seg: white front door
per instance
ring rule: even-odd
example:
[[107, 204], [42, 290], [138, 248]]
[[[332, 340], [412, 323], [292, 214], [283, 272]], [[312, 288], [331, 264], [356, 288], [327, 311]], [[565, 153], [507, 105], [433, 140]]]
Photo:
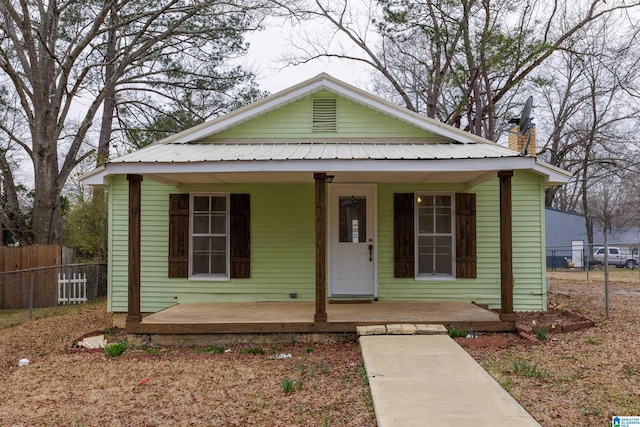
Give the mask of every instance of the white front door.
[[375, 280], [376, 262], [375, 185], [334, 185], [329, 187], [330, 199], [329, 246], [330, 250], [329, 279], [329, 296], [349, 296], [360, 297], [367, 296], [374, 297], [376, 292]]

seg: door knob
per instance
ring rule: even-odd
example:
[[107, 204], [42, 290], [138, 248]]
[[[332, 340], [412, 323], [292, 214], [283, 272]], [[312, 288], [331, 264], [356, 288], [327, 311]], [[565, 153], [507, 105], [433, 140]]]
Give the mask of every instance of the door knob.
[[369, 261], [372, 262], [372, 255], [373, 245], [371, 244], [368, 246], [369, 250], [369, 254], [370, 256]]

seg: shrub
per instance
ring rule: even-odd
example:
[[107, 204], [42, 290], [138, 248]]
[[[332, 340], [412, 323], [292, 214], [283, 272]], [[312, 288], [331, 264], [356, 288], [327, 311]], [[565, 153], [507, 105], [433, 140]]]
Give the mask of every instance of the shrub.
[[120, 342], [112, 344], [107, 345], [105, 348], [105, 352], [111, 357], [112, 357], [116, 358], [121, 356], [128, 348], [128, 343], [124, 341], [120, 341]]
[[458, 338], [462, 337], [463, 338], [467, 336], [467, 332], [463, 330], [455, 328], [454, 326], [451, 326], [448, 331], [450, 337], [453, 338]]

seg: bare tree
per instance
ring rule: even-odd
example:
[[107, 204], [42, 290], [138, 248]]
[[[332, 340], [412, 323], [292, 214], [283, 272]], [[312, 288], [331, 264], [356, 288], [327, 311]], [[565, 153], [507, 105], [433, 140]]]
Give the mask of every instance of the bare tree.
[[[514, 90], [556, 51], [563, 49], [575, 38], [578, 31], [611, 14], [638, 9], [640, 3], [623, 0], [583, 0], [569, 3], [550, 0], [464, 0], [457, 2], [442, 0], [371, 0], [368, 10], [382, 41], [376, 46], [368, 42], [372, 29], [357, 19], [349, 0], [335, 1], [309, 0], [284, 5], [290, 13], [302, 21], [310, 19], [322, 20], [332, 30], [322, 39], [315, 35], [306, 35], [296, 46], [299, 50], [287, 58], [289, 64], [294, 65], [322, 58], [337, 58], [367, 63], [382, 77], [376, 82], [379, 89], [384, 81], [388, 87], [383, 93], [394, 92], [410, 110], [425, 112], [428, 117], [436, 117], [448, 123], [495, 140], [500, 136], [500, 118], [507, 109]], [[338, 39], [343, 43], [337, 46], [331, 41]], [[376, 6], [380, 6], [381, 11], [376, 18]]]
[[[638, 169], [634, 154], [636, 142], [635, 130], [640, 112], [640, 100], [637, 96], [640, 73], [640, 61], [635, 53], [637, 35], [633, 32], [623, 31], [619, 20], [610, 17], [589, 28], [579, 31], [576, 39], [565, 51], [555, 53], [532, 77], [530, 88], [537, 92], [541, 107], [539, 120], [548, 130], [546, 139], [539, 147], [539, 155], [553, 165], [573, 172], [574, 176], [569, 184], [561, 188], [548, 189], [546, 193], [546, 205], [581, 212], [588, 216], [598, 217], [610, 225], [617, 220], [611, 216], [623, 211], [610, 209], [614, 200], [628, 199], [630, 190], [635, 187], [628, 180], [630, 173]], [[593, 244], [593, 237], [589, 231], [588, 240]]]
[[[116, 91], [141, 89], [163, 93], [156, 88], [188, 68], [195, 86], [202, 86], [212, 70], [205, 62], [211, 58], [225, 58], [224, 54], [241, 52], [245, 47], [241, 35], [243, 31], [255, 28], [256, 22], [251, 13], [258, 5], [254, 0], [223, 1], [165, 0], [150, 3], [131, 0], [71, 0], [63, 2], [52, 0], [17, 1], [0, 0], [0, 73], [9, 93], [17, 98], [20, 106], [19, 114], [28, 128], [27, 134], [16, 134], [6, 127], [2, 128], [13, 149], [20, 149], [33, 166], [33, 206], [29, 233], [19, 236], [20, 244], [61, 242], [60, 194], [73, 168], [92, 152], [85, 142], [105, 98], [111, 101]], [[0, 152], [0, 165], [3, 171], [3, 184], [7, 198], [7, 209], [14, 211], [24, 210], [12, 194], [12, 167], [5, 151]], [[18, 229], [4, 213], [1, 220], [8, 229]], [[105, 155], [105, 135], [102, 142], [101, 157]], [[188, 86], [187, 78], [175, 79]], [[220, 70], [216, 76], [224, 79], [225, 73]], [[70, 119], [77, 116], [76, 124]]]

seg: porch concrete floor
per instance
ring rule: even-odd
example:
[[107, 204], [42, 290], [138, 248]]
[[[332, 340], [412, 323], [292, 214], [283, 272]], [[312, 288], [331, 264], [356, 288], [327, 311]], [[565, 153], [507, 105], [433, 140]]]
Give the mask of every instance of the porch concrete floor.
[[[451, 324], [464, 324], [480, 322], [499, 322], [499, 316], [472, 303], [458, 302], [416, 302], [394, 301], [379, 301], [370, 303], [355, 303], [327, 304], [328, 323], [337, 323], [358, 325], [400, 323]], [[176, 305], [143, 318], [142, 324], [221, 324], [310, 323], [314, 323], [315, 303], [311, 301], [280, 302], [228, 303], [188, 303]]]

